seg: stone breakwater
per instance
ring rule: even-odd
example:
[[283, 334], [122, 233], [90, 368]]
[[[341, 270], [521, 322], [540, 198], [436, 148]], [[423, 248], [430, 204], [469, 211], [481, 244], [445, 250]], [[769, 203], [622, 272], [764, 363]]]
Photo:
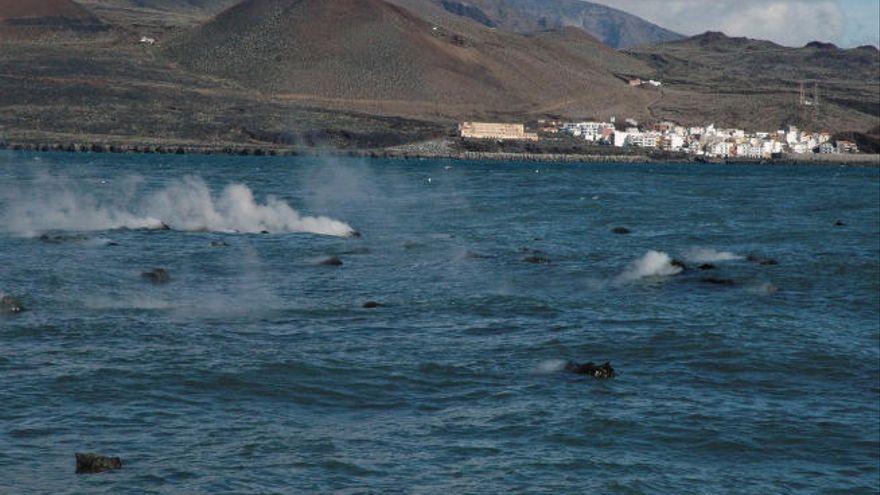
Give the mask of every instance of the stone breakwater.
[[699, 157], [659, 156], [640, 154], [573, 154], [458, 151], [449, 147], [433, 147], [422, 149], [418, 146], [367, 150], [355, 149], [351, 150], [339, 149], [303, 148], [233, 144], [225, 145], [211, 145], [68, 143], [7, 142], [0, 140], [0, 150], [45, 152], [96, 153], [202, 155], [267, 156], [339, 156], [375, 158], [422, 159], [445, 159], [479, 161], [501, 161], [579, 163], [681, 163], [733, 165], [738, 164], [797, 165], [844, 165], [880, 167], [880, 155], [870, 154], [838, 155], [820, 155], [816, 154], [794, 155], [790, 154], [778, 159], [754, 159], [736, 158], [707, 160]]

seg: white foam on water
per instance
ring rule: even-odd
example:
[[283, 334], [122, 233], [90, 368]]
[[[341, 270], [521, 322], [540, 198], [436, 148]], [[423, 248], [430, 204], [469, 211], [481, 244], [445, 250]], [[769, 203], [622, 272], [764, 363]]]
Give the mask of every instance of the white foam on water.
[[563, 370], [566, 364], [566, 360], [560, 360], [547, 360], [540, 363], [537, 368], [538, 373], [545, 374], [555, 373]]
[[651, 250], [640, 258], [632, 262], [616, 279], [617, 282], [630, 282], [645, 278], [654, 277], [662, 277], [676, 275], [682, 272], [682, 268], [672, 264], [672, 259], [667, 253]]
[[695, 263], [708, 263], [741, 260], [743, 257], [734, 253], [726, 251], [719, 251], [709, 248], [700, 248], [698, 247], [690, 249], [684, 253], [684, 258], [688, 261]]

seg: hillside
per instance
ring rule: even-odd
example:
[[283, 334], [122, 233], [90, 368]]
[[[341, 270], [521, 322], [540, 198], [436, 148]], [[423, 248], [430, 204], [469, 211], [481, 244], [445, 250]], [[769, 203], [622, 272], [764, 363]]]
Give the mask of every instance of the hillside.
[[93, 21], [94, 17], [89, 11], [71, 0], [0, 0], [0, 22], [7, 23], [37, 23], [52, 19], [82, 20]]
[[[165, 53], [171, 60], [190, 70], [233, 81], [247, 87], [293, 99], [376, 112], [429, 118], [452, 119], [496, 115], [523, 116], [550, 112], [566, 115], [599, 115], [614, 110], [642, 116], [648, 96], [627, 86], [614, 72], [649, 72], [647, 66], [600, 44], [586, 35], [575, 38], [570, 34], [523, 36], [490, 29], [471, 20], [464, 21], [444, 12], [426, 15], [427, 20], [412, 13], [414, 6], [421, 12], [430, 10], [430, 3], [410, 0], [392, 3], [381, 0], [248, 0], [224, 12], [205, 25], [169, 43]], [[560, 40], [583, 45], [579, 50], [565, 49]]]
[[85, 34], [106, 30], [107, 26], [103, 23], [88, 10], [71, 0], [0, 0], [0, 42], [57, 39], [70, 39]]
[[[665, 85], [664, 99], [653, 107], [655, 112], [688, 121], [709, 120], [770, 128], [790, 123], [804, 126], [837, 130], [866, 130], [877, 125], [880, 112], [880, 53], [874, 46], [846, 50], [824, 43], [812, 43], [800, 48], [788, 48], [766, 41], [729, 37], [721, 33], [710, 32], [680, 41], [632, 49], [627, 52], [651, 65]], [[804, 83], [807, 106], [800, 103], [800, 84]], [[811, 105], [816, 87], [819, 91], [819, 107]]]
[[610, 7], [580, 0], [434, 0], [449, 12], [471, 18], [487, 26], [520, 33], [532, 33], [552, 29], [558, 29], [568, 27], [577, 27], [593, 35], [607, 45], [616, 48], [623, 48], [646, 44], [652, 44], [682, 39], [681, 35], [662, 28], [633, 15]]
[[163, 32], [167, 27], [190, 26], [201, 23], [228, 7], [234, 4], [239, 0], [78, 0], [80, 4], [87, 7], [100, 17], [109, 23], [122, 27], [151, 28], [151, 32]]

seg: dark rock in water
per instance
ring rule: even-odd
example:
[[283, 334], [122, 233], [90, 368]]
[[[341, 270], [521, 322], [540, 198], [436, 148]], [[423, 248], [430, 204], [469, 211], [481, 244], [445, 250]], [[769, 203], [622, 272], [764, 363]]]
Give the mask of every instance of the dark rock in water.
[[523, 261], [527, 263], [538, 264], [546, 264], [551, 262], [550, 258], [548, 257], [546, 253], [540, 250], [533, 249], [526, 247], [520, 248], [520, 252], [524, 253], [528, 253], [530, 255], [523, 258]]
[[77, 235], [55, 234], [50, 234], [42, 234], [38, 239], [42, 242], [50, 244], [60, 244], [70, 242], [81, 242], [86, 241], [90, 239], [90, 237], [85, 235]]
[[157, 285], [161, 284], [165, 284], [171, 281], [170, 275], [168, 271], [162, 268], [158, 268], [151, 271], [141, 273], [141, 277]]
[[611, 230], [612, 233], [622, 235], [627, 235], [632, 233], [633, 232], [629, 229], [624, 227], [616, 227]]
[[320, 261], [319, 264], [325, 266], [343, 266], [343, 261], [339, 258], [335, 256], [334, 256], [327, 258]]
[[765, 258], [755, 255], [751, 254], [746, 257], [747, 261], [764, 266], [775, 266], [779, 264], [777, 260], [769, 258]]
[[229, 247], [229, 244], [224, 241], [211, 241], [210, 246], [215, 248], [224, 247]]
[[845, 225], [847, 224], [840, 220], [837, 220], [834, 225], [837, 227], [842, 227], [847, 226]]
[[580, 364], [573, 362], [568, 362], [565, 366], [565, 371], [566, 371], [578, 374], [589, 375], [597, 379], [609, 379], [615, 377], [615, 371], [611, 366], [609, 362], [605, 362], [602, 366], [597, 366], [591, 362], [584, 364]]
[[23, 304], [17, 299], [11, 296], [7, 295], [3, 295], [0, 299], [0, 314], [17, 314], [25, 311]]
[[540, 253], [537, 253], [523, 258], [523, 262], [534, 264], [547, 264], [552, 261], [545, 255]]
[[713, 264], [709, 263], [706, 263], [699, 266], [699, 270], [707, 271], [708, 270], [713, 270], [717, 267]]
[[673, 259], [671, 262], [671, 265], [679, 268], [683, 271], [687, 271], [688, 269], [687, 265], [683, 262], [682, 261]]
[[367, 309], [375, 309], [383, 307], [385, 305], [376, 301], [368, 301], [368, 302], [363, 303], [362, 308]]
[[732, 286], [737, 285], [735, 281], [731, 279], [724, 279], [712, 277], [702, 279], [702, 282], [707, 284], [727, 286]]
[[333, 256], [328, 258], [324, 259], [319, 262], [319, 265], [326, 266], [341, 266], [344, 264], [342, 260], [335, 256]]
[[494, 256], [487, 255], [480, 253], [472, 251], [467, 251], [465, 254], [465, 258], [468, 259], [492, 259], [493, 257]]
[[76, 473], [83, 474], [90, 474], [99, 473], [110, 470], [122, 469], [122, 460], [118, 457], [109, 457], [91, 453], [75, 453], [76, 463]]

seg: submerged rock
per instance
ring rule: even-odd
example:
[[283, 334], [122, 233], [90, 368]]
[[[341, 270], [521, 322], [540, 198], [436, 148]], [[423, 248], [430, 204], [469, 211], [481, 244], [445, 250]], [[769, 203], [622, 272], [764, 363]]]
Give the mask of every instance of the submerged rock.
[[468, 259], [475, 259], [473, 260], [482, 259], [491, 259], [495, 257], [488, 255], [473, 251], [467, 251], [465, 254], [465, 258]]
[[528, 253], [528, 256], [524, 257], [523, 260], [524, 262], [534, 264], [546, 264], [552, 262], [544, 251], [524, 247], [519, 250], [523, 253]]
[[343, 261], [339, 258], [335, 256], [332, 256], [322, 260], [317, 264], [324, 266], [343, 266]]
[[523, 258], [523, 262], [534, 264], [546, 264], [551, 263], [551, 260], [544, 254], [537, 253]]
[[766, 258], [753, 254], [747, 255], [747, 261], [764, 266], [775, 266], [779, 264], [777, 260], [770, 258]]
[[375, 309], [383, 307], [385, 305], [376, 301], [366, 301], [362, 306], [362, 308], [367, 309]]
[[142, 273], [141, 276], [148, 281], [156, 285], [165, 284], [171, 281], [170, 273], [165, 269], [161, 268], [156, 269]]
[[99, 473], [110, 470], [122, 469], [122, 460], [118, 457], [109, 457], [91, 453], [75, 453], [76, 463], [76, 473], [83, 474], [90, 474]]
[[611, 230], [612, 233], [622, 235], [627, 235], [632, 233], [633, 232], [629, 229], [625, 227], [616, 227]]
[[3, 295], [0, 298], [0, 314], [16, 314], [24, 312], [25, 308], [21, 302], [17, 299], [11, 296], [7, 295]]
[[571, 361], [565, 364], [564, 370], [572, 373], [592, 376], [593, 378], [600, 379], [609, 379], [615, 377], [615, 371], [608, 361], [601, 366], [597, 366], [591, 362], [584, 364], [579, 364]]
[[90, 240], [90, 236], [79, 234], [50, 234], [46, 233], [39, 236], [39, 241], [49, 244], [61, 244], [71, 242], [82, 242]]

